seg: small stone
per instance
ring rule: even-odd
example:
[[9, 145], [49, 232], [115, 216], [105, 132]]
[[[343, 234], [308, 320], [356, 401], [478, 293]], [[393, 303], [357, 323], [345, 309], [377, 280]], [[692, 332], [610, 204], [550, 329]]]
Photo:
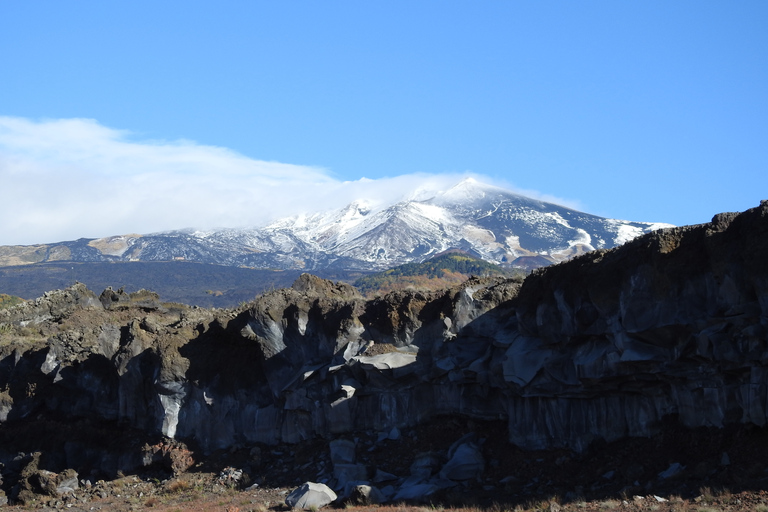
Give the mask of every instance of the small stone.
[[674, 477], [680, 474], [686, 467], [676, 462], [670, 465], [668, 469], [658, 474], [659, 478], [666, 479]]

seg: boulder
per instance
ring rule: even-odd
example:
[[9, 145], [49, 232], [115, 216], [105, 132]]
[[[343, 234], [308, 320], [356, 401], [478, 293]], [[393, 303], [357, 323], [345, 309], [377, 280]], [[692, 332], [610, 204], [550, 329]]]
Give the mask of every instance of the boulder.
[[411, 484], [403, 485], [397, 492], [392, 500], [395, 501], [403, 500], [426, 501], [430, 495], [436, 492], [439, 488], [438, 486], [432, 483], [420, 483], [418, 484]]
[[78, 477], [78, 473], [72, 469], [67, 469], [59, 473], [57, 473], [39, 468], [40, 456], [40, 452], [36, 452], [28, 457], [26, 464], [22, 470], [20, 475], [20, 479], [16, 499], [24, 504], [30, 503], [35, 500], [35, 496], [41, 494], [55, 497], [65, 494], [70, 494], [79, 488]]
[[338, 463], [333, 466], [334, 479], [335, 478], [337, 482], [336, 489], [342, 489], [348, 482], [365, 481], [368, 477], [368, 472], [366, 466], [361, 464], [346, 464]]
[[449, 460], [442, 468], [439, 475], [443, 478], [455, 481], [461, 481], [479, 478], [484, 470], [485, 465], [485, 461], [479, 446], [474, 439], [474, 435], [465, 436], [454, 444], [449, 451]]
[[356, 446], [354, 441], [345, 439], [335, 439], [329, 443], [330, 454], [331, 456], [331, 461], [335, 464], [337, 463], [350, 464], [355, 462], [355, 454]]
[[384, 494], [376, 487], [365, 484], [356, 485], [352, 490], [349, 495], [348, 501], [357, 505], [377, 505], [383, 503], [385, 500]]
[[424, 479], [428, 478], [439, 470], [441, 462], [439, 455], [432, 452], [427, 452], [423, 453], [420, 453], [415, 456], [410, 468], [410, 472], [411, 476]]
[[335, 501], [338, 498], [334, 491], [324, 484], [311, 482], [307, 482], [302, 485], [290, 493], [286, 498], [285, 503], [292, 508], [299, 508], [307, 510], [321, 508]]

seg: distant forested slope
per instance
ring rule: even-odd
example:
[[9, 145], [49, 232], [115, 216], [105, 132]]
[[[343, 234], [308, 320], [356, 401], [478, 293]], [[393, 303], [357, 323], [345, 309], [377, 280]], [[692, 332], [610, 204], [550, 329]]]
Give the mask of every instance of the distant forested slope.
[[[256, 269], [187, 262], [53, 262], [0, 268], [0, 293], [12, 295], [27, 299], [33, 299], [43, 295], [46, 291], [66, 288], [77, 282], [84, 283], [97, 294], [110, 285], [115, 289], [123, 287], [128, 292], [146, 289], [158, 292], [162, 301], [175, 302], [204, 307], [233, 307], [244, 301], [250, 301], [258, 294], [270, 289], [290, 286], [302, 272], [298, 270], [291, 271]], [[351, 281], [361, 276], [360, 272], [329, 272], [319, 275], [327, 279]]]
[[462, 252], [456, 251], [440, 255], [420, 263], [409, 263], [381, 272], [361, 277], [354, 282], [354, 286], [358, 288], [364, 295], [384, 294], [390, 291], [411, 288], [433, 290], [461, 283], [472, 275], [481, 277], [492, 276], [508, 276], [519, 275], [522, 271], [505, 269], [499, 266], [474, 257]]

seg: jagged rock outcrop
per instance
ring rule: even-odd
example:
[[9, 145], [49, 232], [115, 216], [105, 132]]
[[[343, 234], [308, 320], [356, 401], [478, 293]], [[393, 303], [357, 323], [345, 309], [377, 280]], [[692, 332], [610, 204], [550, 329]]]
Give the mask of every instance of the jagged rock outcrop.
[[[108, 290], [100, 298], [79, 285], [0, 313], [0, 420], [15, 423], [39, 414], [118, 421], [140, 431], [188, 441], [204, 452], [244, 443], [295, 442], [367, 429], [391, 437], [394, 428], [409, 426], [444, 414], [508, 421], [510, 441], [526, 448], [565, 447], [580, 451], [595, 441], [654, 434], [666, 417], [689, 427], [749, 423], [762, 426], [768, 421], [768, 202], [741, 214], [719, 214], [708, 224], [653, 232], [617, 249], [594, 252], [534, 273], [524, 280], [474, 279], [457, 288], [438, 292], [397, 292], [367, 302], [350, 287], [303, 275], [290, 289], [270, 291], [242, 309], [214, 311], [164, 304], [147, 291], [131, 296]], [[458, 445], [442, 477], [460, 479], [482, 471], [484, 461], [475, 444]], [[140, 449], [132, 463], [142, 464]]]
[[[768, 201], [759, 207], [740, 214], [717, 214], [709, 224], [662, 230], [643, 236], [615, 250], [592, 252], [564, 265], [549, 268], [528, 278], [515, 302], [520, 336], [508, 352], [508, 379], [522, 387], [509, 408], [510, 440], [526, 446], [546, 447], [559, 444], [583, 448], [595, 439], [613, 440], [626, 436], [648, 435], [658, 430], [663, 417], [674, 416], [686, 426], [720, 426], [736, 422], [766, 425], [766, 363], [768, 351]], [[528, 361], [522, 373], [515, 361]]]

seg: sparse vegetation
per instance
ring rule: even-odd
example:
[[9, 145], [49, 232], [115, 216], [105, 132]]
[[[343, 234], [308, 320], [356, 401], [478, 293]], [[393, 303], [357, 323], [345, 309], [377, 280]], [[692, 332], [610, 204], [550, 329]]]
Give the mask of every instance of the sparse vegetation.
[[21, 297], [5, 294], [0, 293], [0, 309], [11, 307], [25, 301]]
[[391, 291], [412, 288], [423, 290], [434, 290], [460, 284], [473, 275], [481, 277], [494, 276], [516, 276], [520, 271], [507, 270], [499, 266], [460, 252], [452, 252], [441, 255], [420, 263], [411, 263], [403, 265], [378, 273], [362, 277], [355, 281], [353, 285], [365, 295], [385, 294]]
[[176, 494], [184, 492], [189, 490], [193, 488], [193, 486], [188, 480], [180, 479], [176, 479], [169, 482], [166, 486], [166, 491], [169, 493]]
[[701, 501], [705, 503], [709, 503], [714, 500], [714, 495], [710, 487], [701, 487], [699, 490]]

